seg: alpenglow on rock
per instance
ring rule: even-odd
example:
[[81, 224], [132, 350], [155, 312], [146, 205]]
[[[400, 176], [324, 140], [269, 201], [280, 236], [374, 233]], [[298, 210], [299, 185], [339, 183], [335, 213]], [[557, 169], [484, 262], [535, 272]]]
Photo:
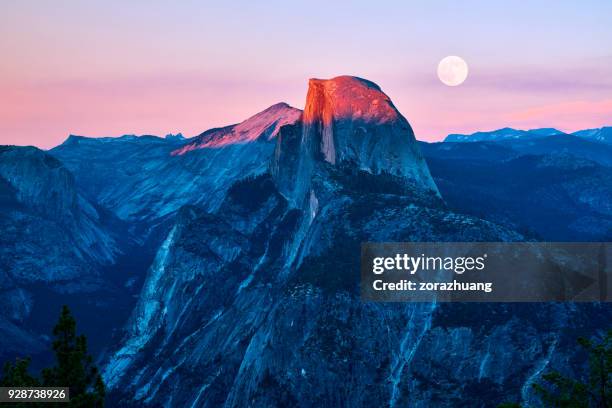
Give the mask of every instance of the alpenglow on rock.
[[238, 124], [209, 130], [192, 139], [186, 144], [172, 153], [174, 155], [181, 155], [193, 150], [207, 148], [220, 148], [226, 146], [238, 144], [245, 144], [259, 140], [268, 141], [276, 137], [281, 127], [287, 125], [293, 124], [299, 120], [302, 111], [282, 102], [274, 105]]
[[[341, 76], [328, 80], [310, 79], [303, 117], [302, 154], [308, 156], [315, 161], [322, 160], [336, 166], [356, 166], [360, 169], [376, 174], [386, 173], [405, 178], [426, 189], [437, 191], [424, 159], [419, 150], [411, 126], [395, 107], [388, 96], [374, 83], [364, 79], [348, 76]], [[309, 167], [306, 162], [302, 170]]]

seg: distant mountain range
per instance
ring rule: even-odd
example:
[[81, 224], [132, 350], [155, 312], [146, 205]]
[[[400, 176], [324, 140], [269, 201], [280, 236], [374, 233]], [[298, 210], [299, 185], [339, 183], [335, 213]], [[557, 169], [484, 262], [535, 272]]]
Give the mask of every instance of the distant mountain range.
[[568, 136], [552, 129], [521, 131], [511, 129], [453, 136], [443, 143], [416, 142], [411, 126], [377, 84], [361, 78], [344, 76], [326, 80], [310, 79], [304, 112], [280, 102], [236, 125], [208, 130], [193, 138], [142, 136], [97, 139], [73, 135], [51, 151], [12, 146], [0, 148], [0, 218], [2, 233], [0, 271], [0, 329], [9, 334], [0, 339], [0, 356], [7, 360], [20, 351], [35, 355], [47, 346], [52, 314], [62, 301], [72, 305], [103, 366], [112, 406], [408, 406], [456, 406], [467, 399], [473, 407], [493, 406], [507, 400], [534, 401], [530, 386], [547, 366], [571, 373], [578, 368], [575, 337], [604, 329], [612, 317], [608, 304], [585, 305], [541, 304], [391, 304], [362, 302], [359, 296], [359, 255], [361, 242], [410, 241], [610, 241], [612, 237], [612, 146], [606, 143], [607, 128]]
[[471, 135], [450, 135], [441, 143], [419, 143], [442, 195], [452, 207], [514, 228], [543, 240], [584, 241], [609, 240], [612, 235], [612, 207], [609, 203], [612, 196], [612, 145], [606, 142], [605, 135], [609, 135], [612, 128], [606, 127], [567, 134], [552, 128], [537, 129], [526, 131], [506, 128], [490, 132], [478, 132]]
[[612, 144], [612, 127], [603, 127], [596, 129], [590, 129], [578, 131], [573, 133], [573, 135], [583, 138], [609, 144]]
[[594, 129], [581, 130], [569, 134], [553, 128], [543, 128], [527, 130], [520, 130], [506, 127], [501, 129], [484, 132], [477, 132], [469, 135], [463, 134], [450, 134], [443, 140], [446, 142], [479, 142], [486, 141], [519, 140], [536, 139], [551, 136], [573, 136], [584, 139], [603, 143], [612, 144], [612, 127], [605, 127]]

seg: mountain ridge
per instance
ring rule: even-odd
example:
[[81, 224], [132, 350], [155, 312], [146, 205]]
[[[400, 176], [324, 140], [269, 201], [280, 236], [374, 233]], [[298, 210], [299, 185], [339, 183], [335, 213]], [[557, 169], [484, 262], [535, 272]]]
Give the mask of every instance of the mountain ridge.
[[566, 135], [567, 133], [558, 130], [554, 128], [539, 128], [527, 130], [516, 129], [508, 127], [498, 129], [489, 131], [480, 131], [470, 134], [450, 134], [442, 141], [447, 142], [467, 142], [490, 141], [495, 141], [524, 138], [535, 138], [556, 135]]
[[587, 139], [601, 142], [609, 144], [612, 144], [612, 127], [608, 126], [603, 126], [605, 127], [591, 129], [587, 129], [574, 132], [573, 135]]
[[273, 105], [262, 111], [237, 124], [209, 130], [187, 141], [185, 145], [171, 153], [173, 155], [182, 155], [193, 150], [205, 148], [219, 148], [230, 145], [247, 143], [259, 140], [269, 141], [275, 138], [282, 126], [295, 123], [301, 117], [302, 111], [292, 107], [286, 103], [282, 102]]
[[469, 134], [450, 134], [445, 137], [443, 142], [468, 142], [497, 141], [519, 139], [534, 139], [543, 137], [558, 136], [572, 136], [579, 137], [584, 139], [608, 144], [612, 144], [612, 127], [605, 126], [600, 128], [586, 129], [573, 132], [564, 132], [554, 128], [538, 128], [525, 130], [508, 127], [487, 131], [479, 131]]

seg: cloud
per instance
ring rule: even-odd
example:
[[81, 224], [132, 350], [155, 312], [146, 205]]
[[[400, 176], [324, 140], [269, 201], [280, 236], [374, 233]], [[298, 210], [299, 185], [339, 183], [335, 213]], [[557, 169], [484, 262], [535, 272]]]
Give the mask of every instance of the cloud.
[[526, 128], [530, 127], [553, 126], [565, 131], [574, 131], [590, 127], [608, 125], [612, 124], [612, 99], [606, 99], [597, 101], [579, 100], [547, 104], [513, 112], [507, 115], [507, 122], [512, 123], [521, 125]]
[[612, 78], [609, 67], [591, 66], [586, 67], [559, 67], [553, 68], [531, 67], [519, 67], [503, 69], [492, 69], [488, 72], [480, 72], [477, 67], [471, 71], [470, 85], [481, 89], [525, 93], [554, 93], [561, 94], [583, 92], [603, 92], [612, 90]]

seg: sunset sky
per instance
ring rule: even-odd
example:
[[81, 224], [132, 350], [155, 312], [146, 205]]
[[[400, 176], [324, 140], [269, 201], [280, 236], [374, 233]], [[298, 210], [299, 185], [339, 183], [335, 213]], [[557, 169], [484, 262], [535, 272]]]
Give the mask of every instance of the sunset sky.
[[[566, 132], [612, 124], [612, 1], [554, 1], [520, 2], [474, 1], [345, 1], [270, 1], [262, 5], [252, 1], [220, 2], [131, 1], [107, 7], [103, 1], [8, 1], [1, 2], [0, 24], [0, 144], [35, 145], [46, 149], [60, 143], [70, 134], [94, 136], [177, 133], [192, 136], [212, 127], [238, 122], [281, 100], [303, 109], [308, 77], [326, 78], [346, 74], [367, 78], [379, 84], [411, 123], [419, 140], [440, 140], [449, 133], [463, 133], [511, 126], [519, 128], [556, 127]], [[466, 82], [456, 88], [443, 85], [436, 76], [437, 63], [448, 54], [462, 56], [471, 69]]]

